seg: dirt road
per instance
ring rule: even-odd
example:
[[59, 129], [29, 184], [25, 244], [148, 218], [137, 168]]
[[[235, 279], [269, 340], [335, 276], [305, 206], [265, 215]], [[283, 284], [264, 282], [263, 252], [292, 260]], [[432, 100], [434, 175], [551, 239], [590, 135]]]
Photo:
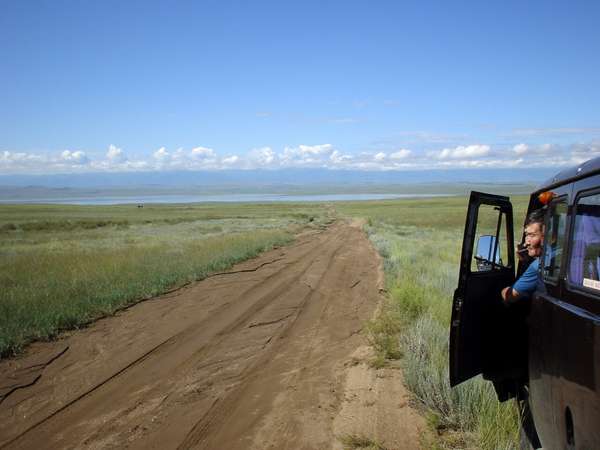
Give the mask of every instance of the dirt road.
[[388, 448], [417, 448], [422, 421], [409, 407], [398, 369], [373, 370], [366, 363], [369, 353], [362, 327], [378, 305], [381, 274], [378, 257], [359, 228], [339, 221], [325, 230], [304, 233], [289, 247], [280, 248], [188, 287], [142, 303], [55, 342], [33, 344], [24, 356], [0, 363], [0, 448], [40, 448], [241, 449], [341, 449], [340, 437], [355, 435], [373, 438]]

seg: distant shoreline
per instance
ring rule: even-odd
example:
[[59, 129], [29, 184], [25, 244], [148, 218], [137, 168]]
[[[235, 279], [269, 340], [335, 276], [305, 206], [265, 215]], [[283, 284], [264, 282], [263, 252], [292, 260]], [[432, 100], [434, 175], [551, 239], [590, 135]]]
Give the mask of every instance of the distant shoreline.
[[54, 198], [32, 198], [0, 199], [0, 204], [29, 204], [84, 205], [108, 205], [131, 204], [170, 204], [193, 203], [235, 203], [312, 202], [388, 200], [397, 199], [422, 198], [451, 197], [458, 194], [423, 193], [405, 194], [389, 193], [352, 193], [350, 194], [305, 194], [301, 195], [285, 194], [232, 194], [210, 195], [171, 195], [167, 194], [159, 195], [111, 196], [72, 197]]

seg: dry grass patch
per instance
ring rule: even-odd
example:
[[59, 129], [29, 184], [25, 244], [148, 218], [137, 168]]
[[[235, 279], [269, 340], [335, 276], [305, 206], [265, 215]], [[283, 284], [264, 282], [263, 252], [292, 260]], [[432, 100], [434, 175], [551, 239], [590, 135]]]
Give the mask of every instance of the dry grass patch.
[[344, 450], [352, 450], [356, 449], [373, 450], [388, 450], [383, 444], [375, 440], [362, 435], [349, 434], [339, 437], [339, 441], [341, 442], [344, 447]]

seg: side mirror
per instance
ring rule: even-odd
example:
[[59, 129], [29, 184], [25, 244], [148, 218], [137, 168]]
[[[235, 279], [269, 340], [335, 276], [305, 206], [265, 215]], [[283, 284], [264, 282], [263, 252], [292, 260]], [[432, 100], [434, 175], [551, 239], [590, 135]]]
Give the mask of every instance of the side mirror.
[[[476, 249], [475, 255], [478, 271], [487, 271], [492, 269], [492, 263], [499, 265], [501, 265], [502, 261], [500, 253], [500, 249], [496, 237], [489, 235], [484, 235], [479, 237]], [[493, 257], [495, 252], [495, 258]]]

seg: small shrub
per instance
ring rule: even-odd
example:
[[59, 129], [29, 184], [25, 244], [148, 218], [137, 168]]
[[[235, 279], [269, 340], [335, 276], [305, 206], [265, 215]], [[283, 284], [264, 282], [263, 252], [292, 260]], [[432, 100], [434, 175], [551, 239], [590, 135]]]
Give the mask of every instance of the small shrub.
[[375, 350], [377, 357], [383, 360], [388, 359], [400, 359], [402, 355], [397, 335], [400, 331], [401, 327], [401, 321], [399, 316], [391, 310], [387, 310], [386, 312], [380, 315], [377, 319], [367, 322], [366, 329], [369, 342]]
[[366, 437], [362, 435], [349, 434], [338, 438], [344, 447], [344, 450], [362, 449], [369, 450], [387, 450], [382, 443], [380, 443], [373, 439]]
[[13, 231], [18, 229], [17, 225], [13, 223], [7, 223], [0, 226], [0, 231]]

